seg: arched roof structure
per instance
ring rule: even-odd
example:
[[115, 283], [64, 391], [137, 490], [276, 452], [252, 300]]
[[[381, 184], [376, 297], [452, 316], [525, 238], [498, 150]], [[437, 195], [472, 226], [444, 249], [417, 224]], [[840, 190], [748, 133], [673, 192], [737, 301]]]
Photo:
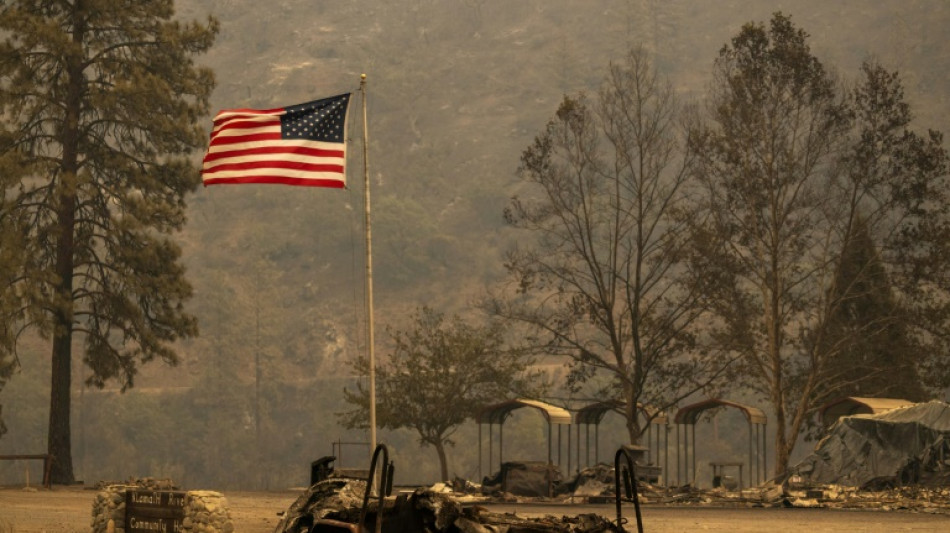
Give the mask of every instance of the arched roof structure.
[[[764, 412], [760, 409], [728, 400], [717, 398], [712, 398], [683, 407], [678, 410], [674, 418], [674, 422], [677, 426], [677, 481], [679, 481], [680, 450], [679, 441], [679, 425], [692, 426], [692, 448], [689, 444], [689, 432], [684, 432], [685, 443], [682, 449], [685, 455], [684, 466], [688, 467], [690, 451], [692, 451], [692, 482], [696, 483], [696, 442], [695, 429], [697, 421], [705, 411], [722, 407], [729, 407], [737, 409], [743, 413], [747, 419], [749, 430], [749, 463], [748, 476], [749, 486], [753, 485], [753, 474], [756, 480], [762, 480], [767, 467], [766, 460], [766, 437], [765, 433], [767, 418]], [[740, 469], [740, 485], [742, 476], [741, 463], [737, 463]]]
[[[580, 426], [584, 424], [587, 428], [587, 457], [588, 467], [590, 464], [590, 426], [594, 426], [595, 431], [594, 438], [594, 462], [599, 464], [599, 426], [607, 412], [615, 412], [623, 416], [622, 410], [626, 403], [618, 399], [605, 401], [597, 402], [584, 406], [574, 413], [574, 419], [577, 426], [578, 456], [578, 464], [580, 468]], [[644, 432], [651, 461], [658, 465], [662, 456], [664, 464], [668, 463], [668, 436], [666, 427], [656, 430], [656, 439], [655, 444], [652, 437], [652, 425], [668, 426], [668, 416], [666, 412], [638, 403], [638, 409], [648, 422]], [[661, 449], [660, 440], [661, 436], [667, 440]]]
[[479, 424], [503, 424], [512, 411], [522, 408], [527, 407], [533, 408], [539, 411], [549, 423], [560, 425], [570, 425], [572, 422], [572, 417], [569, 411], [563, 408], [550, 404], [536, 400], [522, 399], [513, 399], [485, 407], [477, 414], [476, 421]]
[[695, 425], [698, 419], [704, 411], [720, 407], [732, 407], [741, 411], [746, 417], [749, 423], [754, 424], [766, 424], [767, 420], [766, 416], [762, 410], [754, 407], [749, 406], [728, 400], [713, 398], [685, 406], [677, 411], [674, 420], [675, 424], [688, 424]]
[[843, 397], [825, 404], [819, 411], [820, 419], [825, 426], [832, 426], [840, 417], [858, 414], [877, 414], [915, 403], [904, 399], [857, 397]]
[[[614, 411], [623, 407], [625, 403], [620, 400], [609, 400], [590, 404], [578, 410], [575, 414], [575, 424], [585, 424], [596, 425], [600, 423], [607, 412]], [[656, 424], [667, 424], [667, 415], [649, 406], [645, 406], [638, 403], [638, 408], [646, 412], [648, 418], [651, 418], [651, 423]]]
[[[498, 448], [499, 468], [503, 462], [503, 434], [504, 424], [509, 415], [515, 410], [527, 407], [537, 410], [545, 418], [548, 428], [548, 464], [552, 464], [552, 425], [558, 425], [558, 465], [560, 465], [560, 444], [561, 426], [571, 426], [573, 419], [570, 412], [563, 408], [542, 401], [518, 398], [485, 407], [475, 415], [479, 430], [479, 473], [481, 477], [482, 463], [482, 424], [489, 424], [489, 464], [493, 464], [492, 428], [497, 424], [499, 428]], [[570, 442], [568, 442], [568, 458], [570, 461]], [[568, 437], [570, 437], [570, 428], [568, 427]]]

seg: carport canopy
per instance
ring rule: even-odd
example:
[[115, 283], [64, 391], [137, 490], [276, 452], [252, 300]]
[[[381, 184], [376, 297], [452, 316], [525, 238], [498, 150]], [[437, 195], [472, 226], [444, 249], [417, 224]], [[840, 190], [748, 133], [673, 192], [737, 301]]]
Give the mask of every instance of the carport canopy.
[[[614, 399], [589, 404], [579, 409], [574, 415], [574, 419], [577, 426], [578, 456], [578, 464], [580, 468], [580, 447], [581, 441], [580, 426], [584, 424], [587, 428], [587, 463], [590, 467], [590, 426], [594, 426], [594, 464], [599, 463], [599, 426], [608, 412], [615, 412], [622, 416], [625, 405], [625, 401]], [[668, 446], [668, 435], [666, 429], [660, 429], [656, 431], [656, 443], [652, 442], [652, 425], [668, 426], [668, 416], [666, 412], [638, 402], [637, 407], [639, 413], [648, 424], [645, 433], [651, 460], [658, 464], [661, 457], [661, 451], [665, 450]], [[667, 440], [661, 449], [660, 440], [662, 435]]]
[[830, 427], [841, 417], [859, 414], [878, 414], [915, 403], [904, 399], [859, 397], [844, 397], [827, 403], [819, 409], [819, 416], [823, 426]]
[[[573, 420], [570, 412], [563, 408], [542, 401], [518, 398], [487, 406], [477, 413], [476, 420], [479, 430], [479, 477], [482, 475], [482, 432], [481, 428], [483, 424], [489, 424], [489, 465], [493, 465], [492, 429], [495, 424], [499, 425], [498, 453], [499, 457], [499, 469], [504, 462], [503, 455], [503, 432], [504, 422], [513, 411], [523, 408], [528, 407], [538, 411], [544, 416], [548, 427], [548, 464], [552, 464], [552, 425], [558, 425], [559, 444], [558, 449], [558, 463], [560, 463], [560, 427], [564, 425], [570, 426]], [[568, 448], [568, 456], [570, 459], [570, 442]], [[567, 433], [570, 437], [569, 427]]]
[[750, 424], [766, 424], [767, 419], [763, 411], [760, 409], [728, 400], [713, 398], [685, 406], [677, 411], [674, 421], [677, 424], [686, 424], [695, 425], [700, 416], [707, 410], [722, 407], [731, 407], [740, 410], [746, 417]]
[[679, 425], [692, 426], [692, 447], [689, 446], [689, 432], [684, 432], [685, 444], [682, 449], [685, 455], [684, 471], [688, 471], [690, 450], [692, 450], [692, 479], [687, 478], [687, 482], [696, 483], [696, 444], [695, 428], [698, 420], [705, 411], [722, 407], [735, 408], [744, 414], [747, 419], [749, 430], [749, 457], [748, 482], [751, 487], [755, 481], [762, 480], [767, 467], [766, 460], [766, 442], [765, 427], [767, 423], [767, 417], [761, 409], [732, 401], [718, 398], [711, 398], [684, 407], [678, 410], [674, 418], [674, 422], [677, 426], [677, 482], [679, 482], [680, 449], [679, 440]]
[[[583, 424], [596, 425], [600, 424], [607, 412], [614, 411], [620, 412], [625, 404], [620, 400], [609, 400], [590, 404], [578, 410], [575, 415], [575, 424]], [[651, 407], [638, 403], [638, 409], [644, 412], [647, 418], [654, 424], [662, 425], [667, 423], [667, 417], [665, 413]]]
[[478, 414], [475, 421], [479, 424], [503, 424], [512, 411], [526, 407], [534, 408], [540, 412], [550, 424], [569, 425], [573, 422], [570, 412], [563, 408], [537, 400], [523, 399], [513, 399], [485, 407]]

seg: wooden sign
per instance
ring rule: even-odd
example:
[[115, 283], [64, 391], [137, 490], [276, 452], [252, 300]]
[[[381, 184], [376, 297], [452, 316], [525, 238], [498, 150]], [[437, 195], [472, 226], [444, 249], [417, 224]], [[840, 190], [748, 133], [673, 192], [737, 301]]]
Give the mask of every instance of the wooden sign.
[[183, 529], [183, 521], [185, 513], [185, 491], [163, 491], [133, 490], [126, 490], [125, 533], [181, 533]]

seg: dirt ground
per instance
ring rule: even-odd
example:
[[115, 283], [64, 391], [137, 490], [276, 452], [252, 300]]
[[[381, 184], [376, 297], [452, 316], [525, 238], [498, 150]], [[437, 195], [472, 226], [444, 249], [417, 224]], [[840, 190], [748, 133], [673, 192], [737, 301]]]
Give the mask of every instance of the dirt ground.
[[[730, 509], [699, 507], [668, 507], [645, 505], [643, 509], [644, 530], [651, 533], [676, 533], [690, 531], [714, 531], [739, 533], [801, 531], [812, 533], [867, 532], [950, 532], [950, 516], [896, 511], [850, 511], [823, 509]], [[35, 533], [90, 532], [91, 512], [96, 491], [56, 487], [51, 490], [26, 490], [18, 487], [0, 488], [0, 533]], [[280, 492], [225, 492], [234, 524], [236, 533], [272, 533], [279, 520], [277, 513], [287, 508], [297, 496], [297, 491]], [[550, 515], [559, 516], [595, 512], [612, 518], [615, 512], [613, 505], [583, 505], [571, 506], [542, 504], [506, 505], [487, 506], [494, 512], [514, 512], [523, 517]], [[635, 513], [631, 507], [623, 512], [631, 521]], [[628, 531], [636, 531], [635, 526], [628, 526]]]

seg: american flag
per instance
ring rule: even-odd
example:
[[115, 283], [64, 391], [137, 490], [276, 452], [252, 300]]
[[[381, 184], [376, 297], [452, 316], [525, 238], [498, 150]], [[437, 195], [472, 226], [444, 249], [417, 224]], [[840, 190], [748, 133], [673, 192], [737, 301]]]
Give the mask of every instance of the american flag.
[[345, 123], [350, 93], [297, 105], [267, 110], [240, 109], [224, 110], [216, 115], [208, 151], [203, 160], [202, 177], [205, 185], [224, 184], [263, 183], [340, 188], [345, 187], [346, 134]]

